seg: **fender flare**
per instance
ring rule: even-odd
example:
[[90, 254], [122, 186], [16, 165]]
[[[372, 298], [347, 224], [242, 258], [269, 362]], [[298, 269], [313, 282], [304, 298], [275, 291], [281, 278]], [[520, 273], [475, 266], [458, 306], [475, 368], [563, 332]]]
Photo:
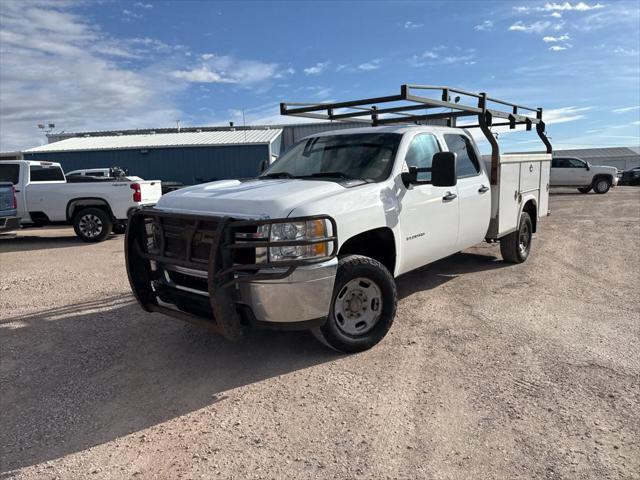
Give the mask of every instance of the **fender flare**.
[[[69, 200], [66, 206], [66, 216], [67, 222], [71, 223], [73, 221], [73, 217], [72, 213], [75, 209], [76, 203], [81, 202], [83, 203], [79, 207], [106, 207], [107, 212], [112, 219], [115, 220], [111, 207], [109, 203], [106, 199], [99, 197], [80, 197]], [[87, 202], [86, 204], [83, 202]]]

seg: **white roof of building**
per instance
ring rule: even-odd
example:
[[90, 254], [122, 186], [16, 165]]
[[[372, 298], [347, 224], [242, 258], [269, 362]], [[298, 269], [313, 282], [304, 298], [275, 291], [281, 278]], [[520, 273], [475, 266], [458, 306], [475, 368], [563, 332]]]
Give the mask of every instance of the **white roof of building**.
[[282, 129], [251, 129], [249, 130], [214, 131], [170, 133], [131, 135], [94, 136], [90, 137], [74, 137], [26, 150], [24, 153], [105, 150], [143, 148], [231, 145], [258, 144], [270, 144], [282, 134]]

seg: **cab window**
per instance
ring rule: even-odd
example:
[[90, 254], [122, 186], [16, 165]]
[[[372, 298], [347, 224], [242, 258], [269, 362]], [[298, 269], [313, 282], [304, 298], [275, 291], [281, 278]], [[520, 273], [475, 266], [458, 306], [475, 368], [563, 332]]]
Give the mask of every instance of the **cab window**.
[[[433, 155], [441, 150], [434, 136], [430, 134], [419, 134], [413, 139], [408, 151], [407, 152], [405, 160], [408, 167], [415, 167], [419, 169], [424, 168], [431, 168]], [[431, 172], [417, 172], [417, 180], [420, 182], [427, 182], [431, 181]]]
[[568, 160], [570, 169], [571, 168], [586, 168], [586, 163], [581, 160], [573, 158], [570, 158], [566, 160]]
[[457, 177], [460, 178], [477, 175], [480, 171], [479, 162], [472, 145], [469, 139], [465, 135], [451, 134], [445, 134], [444, 138], [450, 152], [457, 153]]
[[56, 181], [64, 181], [64, 176], [61, 168], [57, 166], [43, 165], [30, 165], [30, 181], [33, 182]]
[[0, 164], [0, 182], [10, 182], [15, 185], [19, 183], [19, 171], [20, 167], [19, 164]]

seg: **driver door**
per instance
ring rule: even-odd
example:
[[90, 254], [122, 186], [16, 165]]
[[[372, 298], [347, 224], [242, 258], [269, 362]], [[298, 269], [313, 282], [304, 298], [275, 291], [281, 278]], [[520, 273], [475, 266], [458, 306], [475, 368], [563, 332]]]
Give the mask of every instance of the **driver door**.
[[570, 167], [568, 170], [571, 172], [571, 176], [573, 181], [572, 185], [587, 185], [591, 184], [591, 176], [589, 172], [587, 163], [582, 160], [575, 158], [568, 158], [568, 160]]
[[[456, 252], [459, 222], [459, 213], [457, 193], [457, 187], [436, 187], [430, 184], [431, 172], [419, 172], [418, 177], [418, 184], [414, 184], [402, 190], [400, 222], [402, 252], [400, 269], [401, 273], [412, 270]], [[441, 150], [436, 137], [429, 133], [417, 134], [412, 140], [405, 158], [406, 167], [430, 168], [433, 155]]]

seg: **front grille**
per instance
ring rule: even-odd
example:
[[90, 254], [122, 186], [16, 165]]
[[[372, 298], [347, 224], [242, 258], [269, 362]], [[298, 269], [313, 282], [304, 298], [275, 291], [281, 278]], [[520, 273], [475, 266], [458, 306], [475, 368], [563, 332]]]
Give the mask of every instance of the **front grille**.
[[159, 250], [164, 246], [164, 256], [177, 259], [207, 265], [212, 246], [216, 242], [218, 222], [194, 220], [184, 218], [164, 217], [155, 217], [152, 228], [154, 248]]

